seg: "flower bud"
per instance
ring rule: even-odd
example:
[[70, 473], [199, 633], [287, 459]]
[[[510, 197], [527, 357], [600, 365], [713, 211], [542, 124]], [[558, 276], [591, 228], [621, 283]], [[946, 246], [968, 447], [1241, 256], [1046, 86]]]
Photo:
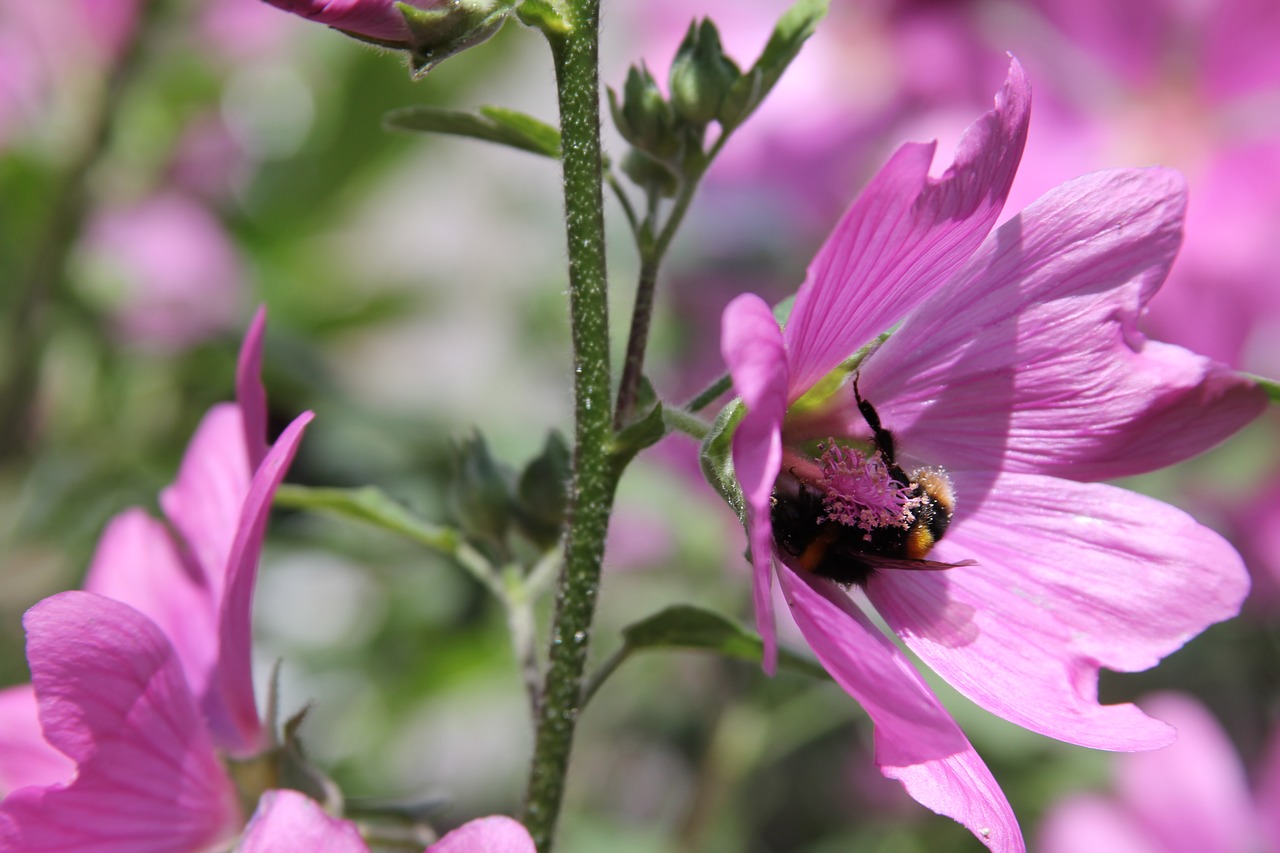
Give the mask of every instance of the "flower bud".
[[551, 547], [559, 539], [565, 519], [568, 502], [568, 485], [572, 471], [570, 450], [562, 435], [554, 430], [549, 433], [542, 452], [528, 463], [520, 476], [516, 490], [521, 528], [529, 538], [541, 547]]
[[716, 118], [721, 105], [733, 84], [742, 75], [737, 66], [724, 55], [715, 25], [708, 18], [692, 24], [671, 66], [669, 78], [672, 105], [679, 116], [695, 126], [704, 127]]
[[411, 0], [407, 3], [388, 0], [350, 0], [344, 3], [334, 3], [329, 0], [266, 0], [274, 6], [339, 30], [352, 37], [384, 47], [411, 51], [415, 73], [424, 73], [446, 58], [486, 40], [496, 32], [512, 9], [516, 0]]
[[483, 436], [478, 433], [460, 443], [455, 460], [455, 472], [449, 491], [449, 502], [453, 514], [464, 531], [473, 538], [483, 540], [500, 540], [507, 534], [513, 503], [511, 485], [512, 473], [492, 457]]
[[637, 185], [664, 197], [674, 197], [679, 185], [679, 177], [670, 166], [639, 149], [634, 147], [628, 150], [621, 163], [622, 171]]
[[621, 135], [633, 145], [659, 158], [665, 158], [674, 155], [679, 150], [679, 140], [674, 132], [675, 118], [671, 108], [647, 68], [632, 66], [629, 71], [620, 104], [615, 92], [610, 88], [609, 93], [611, 113]]

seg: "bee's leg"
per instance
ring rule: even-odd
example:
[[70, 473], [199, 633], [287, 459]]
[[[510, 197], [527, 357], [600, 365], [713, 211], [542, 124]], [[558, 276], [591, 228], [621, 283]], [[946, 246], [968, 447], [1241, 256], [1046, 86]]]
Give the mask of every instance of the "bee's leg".
[[870, 402], [861, 397], [858, 387], [858, 374], [855, 374], [853, 383], [855, 398], [858, 407], [872, 431], [873, 442], [890, 468], [896, 468], [894, 439], [891, 433], [882, 426], [878, 413]]

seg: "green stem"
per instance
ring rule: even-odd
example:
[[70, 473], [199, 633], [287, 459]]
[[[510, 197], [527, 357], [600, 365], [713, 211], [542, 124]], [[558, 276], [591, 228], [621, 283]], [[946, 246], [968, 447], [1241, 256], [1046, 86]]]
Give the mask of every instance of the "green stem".
[[562, 802], [573, 738], [581, 705], [583, 680], [608, 523], [619, 472], [608, 455], [612, 436], [606, 272], [604, 245], [598, 54], [599, 0], [572, 0], [566, 4], [567, 32], [547, 33], [555, 63], [561, 123], [575, 402], [575, 447], [564, 565], [559, 579], [547, 670], [538, 715], [524, 819], [540, 851], [549, 851]]
[[[728, 134], [723, 132], [705, 155], [699, 155], [681, 186], [672, 208], [657, 237], [650, 242], [640, 238], [641, 265], [623, 371], [619, 385], [614, 423], [617, 429], [624, 427], [632, 417], [643, 371], [658, 272], [665, 255], [687, 212], [702, 178], [728, 138]], [[652, 206], [645, 224], [656, 222], [657, 212]], [[656, 192], [649, 195], [651, 203], [657, 199]]]

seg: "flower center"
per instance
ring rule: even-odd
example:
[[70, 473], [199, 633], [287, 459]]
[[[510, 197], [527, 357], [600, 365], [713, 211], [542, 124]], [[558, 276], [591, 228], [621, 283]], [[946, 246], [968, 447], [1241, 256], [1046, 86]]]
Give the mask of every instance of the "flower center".
[[858, 450], [840, 445], [831, 440], [820, 446], [821, 454], [818, 461], [826, 520], [867, 531], [890, 527], [909, 529], [916, 518], [916, 512], [925, 500], [920, 491], [914, 484], [895, 478], [895, 472], [901, 477], [900, 470], [886, 462], [880, 449], [869, 456]]

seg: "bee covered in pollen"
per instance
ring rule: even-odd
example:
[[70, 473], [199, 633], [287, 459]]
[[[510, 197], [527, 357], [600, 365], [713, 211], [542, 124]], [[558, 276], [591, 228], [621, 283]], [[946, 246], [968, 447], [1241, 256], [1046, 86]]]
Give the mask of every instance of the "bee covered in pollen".
[[859, 395], [855, 379], [854, 391], [859, 409], [871, 429], [873, 450], [870, 454], [830, 440], [818, 446], [820, 455], [810, 475], [801, 474], [795, 465], [778, 476], [771, 501], [771, 520], [778, 554], [789, 566], [847, 585], [864, 585], [877, 570], [942, 570], [969, 563], [942, 563], [925, 559], [935, 544], [945, 535], [955, 510], [955, 497], [951, 478], [940, 468], [922, 468], [906, 474], [896, 460], [893, 434], [883, 427], [874, 406]]

